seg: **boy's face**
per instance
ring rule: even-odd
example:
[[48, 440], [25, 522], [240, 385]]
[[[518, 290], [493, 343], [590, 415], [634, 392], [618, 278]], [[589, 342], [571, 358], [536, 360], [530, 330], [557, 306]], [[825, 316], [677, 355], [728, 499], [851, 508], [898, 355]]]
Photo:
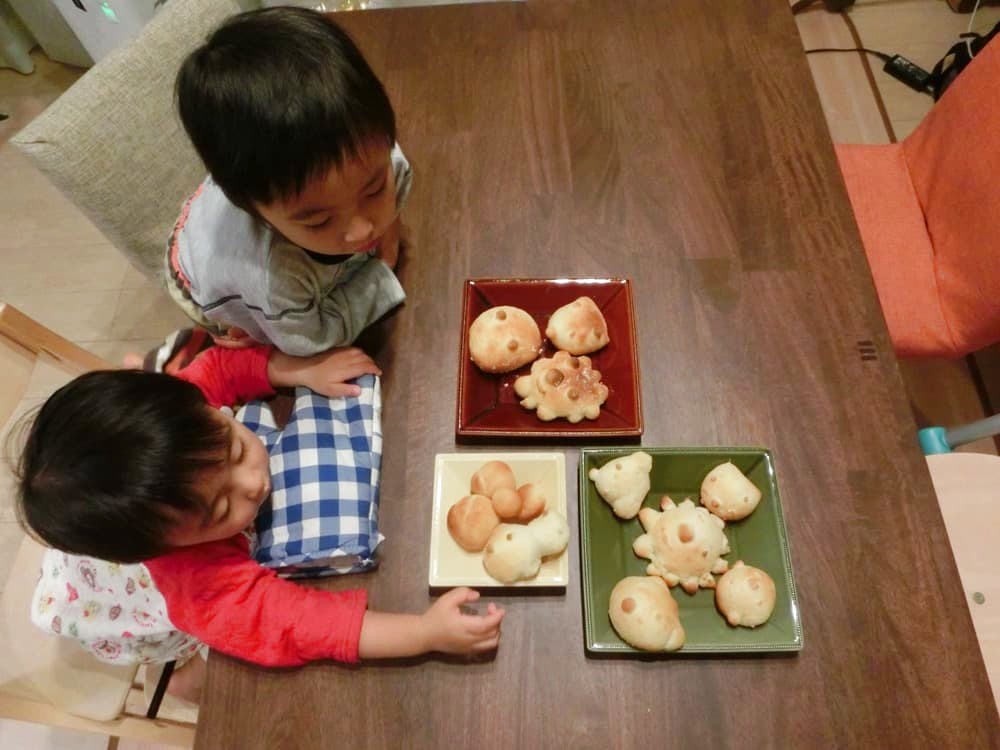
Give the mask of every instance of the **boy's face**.
[[334, 168], [308, 183], [299, 195], [267, 204], [255, 204], [255, 208], [270, 225], [291, 242], [310, 251], [326, 255], [353, 254], [372, 250], [396, 217], [396, 192], [389, 147], [382, 145], [372, 145], [362, 150], [358, 158], [345, 162], [339, 170]]
[[204, 471], [198, 492], [204, 501], [204, 512], [184, 517], [171, 531], [167, 540], [168, 544], [175, 547], [186, 546], [229, 538], [246, 529], [254, 520], [261, 505], [269, 495], [271, 489], [269, 463], [269, 454], [257, 436], [242, 424], [226, 414], [212, 409], [214, 418], [223, 421], [229, 431], [228, 452], [221, 466]]

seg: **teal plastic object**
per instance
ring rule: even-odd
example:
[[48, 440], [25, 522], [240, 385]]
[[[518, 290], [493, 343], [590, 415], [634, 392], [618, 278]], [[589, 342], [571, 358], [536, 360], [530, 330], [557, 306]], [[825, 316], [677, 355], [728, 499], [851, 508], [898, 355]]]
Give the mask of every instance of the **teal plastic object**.
[[946, 439], [946, 430], [942, 427], [931, 427], [918, 430], [918, 439], [924, 455], [930, 455], [950, 453], [952, 450]]

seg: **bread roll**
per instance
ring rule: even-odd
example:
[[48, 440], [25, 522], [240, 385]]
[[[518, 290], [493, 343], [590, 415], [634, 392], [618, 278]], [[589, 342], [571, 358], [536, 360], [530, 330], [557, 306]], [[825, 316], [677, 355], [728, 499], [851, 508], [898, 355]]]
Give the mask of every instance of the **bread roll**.
[[526, 523], [537, 517], [545, 510], [547, 502], [546, 498], [538, 486], [532, 483], [527, 483], [520, 487], [517, 491], [520, 501], [520, 507], [516, 520], [522, 523]]
[[702, 482], [700, 494], [701, 503], [711, 512], [726, 521], [736, 521], [747, 517], [755, 510], [762, 497], [761, 491], [731, 462], [726, 462], [712, 469]]
[[472, 360], [481, 369], [490, 373], [500, 373], [512, 371], [534, 360], [540, 355], [542, 348], [541, 334], [537, 324], [529, 314], [520, 308], [509, 306], [501, 306], [488, 309], [479, 315], [470, 327], [468, 334], [469, 351]]
[[519, 514], [522, 508], [522, 500], [518, 491], [507, 487], [496, 490], [493, 494], [491, 498], [494, 510], [501, 519], [506, 520], [517, 520]]
[[516, 480], [512, 470], [509, 465], [501, 461], [488, 461], [471, 477], [470, 488], [471, 493], [484, 495], [491, 498], [500, 489], [516, 490]]
[[559, 349], [564, 350], [574, 355], [586, 354], [599, 350], [609, 342], [608, 330], [604, 316], [592, 298], [583, 295], [573, 302], [559, 308], [551, 315], [545, 332], [550, 341]]
[[647, 576], [630, 576], [619, 581], [612, 591], [609, 604], [609, 618], [615, 630], [622, 639], [636, 648], [649, 651], [673, 651], [682, 647], [686, 636], [679, 619], [678, 607], [662, 578]]
[[773, 579], [763, 570], [747, 565], [738, 560], [729, 571], [718, 580], [715, 599], [718, 608], [730, 625], [753, 628], [762, 624], [768, 620], [773, 612], [776, 600], [776, 589]]
[[628, 456], [613, 459], [599, 469], [591, 469], [588, 475], [594, 483], [599, 494], [612, 508], [616, 516], [625, 519], [635, 518], [650, 488], [650, 472], [652, 468], [652, 457], [645, 452], [639, 451]]
[[526, 525], [535, 537], [539, 545], [541, 556], [548, 557], [562, 553], [567, 547], [570, 533], [567, 521], [559, 512], [546, 509], [539, 516]]
[[462, 498], [449, 509], [447, 516], [447, 527], [454, 540], [465, 550], [471, 552], [479, 552], [484, 548], [490, 536], [500, 523], [489, 498], [482, 495], [474, 494]]
[[489, 575], [502, 583], [509, 584], [536, 576], [539, 570], [542, 556], [540, 546], [535, 536], [526, 526], [509, 524], [500, 524], [493, 532], [486, 544], [483, 559], [483, 565]]

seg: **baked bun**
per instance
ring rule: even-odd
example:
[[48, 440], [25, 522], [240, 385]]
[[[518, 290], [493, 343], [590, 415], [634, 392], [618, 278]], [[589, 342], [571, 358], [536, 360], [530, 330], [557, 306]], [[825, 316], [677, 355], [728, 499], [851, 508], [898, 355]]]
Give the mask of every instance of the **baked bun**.
[[520, 508], [516, 520], [522, 523], [526, 523], [539, 516], [546, 508], [547, 500], [538, 486], [532, 483], [527, 483], [518, 488], [517, 492], [520, 500]]
[[573, 302], [557, 309], [550, 317], [545, 333], [549, 340], [559, 349], [564, 350], [574, 355], [586, 354], [596, 351], [609, 343], [607, 324], [601, 311], [591, 297], [583, 296]]
[[567, 547], [570, 533], [568, 524], [564, 516], [553, 510], [544, 510], [539, 516], [527, 524], [527, 528], [535, 537], [539, 545], [541, 556], [546, 557], [562, 553]]
[[679, 649], [685, 641], [685, 633], [679, 619], [678, 606], [672, 597], [667, 586], [661, 578], [648, 576], [631, 576], [623, 579], [616, 584], [611, 594], [609, 606], [609, 618], [615, 630], [622, 639], [636, 648], [649, 651], [673, 651]]
[[755, 510], [762, 496], [761, 492], [732, 462], [727, 462], [713, 468], [702, 482], [700, 494], [701, 503], [712, 513], [727, 521], [736, 521], [747, 517]]
[[462, 498], [449, 509], [447, 516], [447, 527], [454, 540], [465, 550], [471, 552], [478, 552], [483, 549], [491, 535], [501, 522], [494, 510], [491, 500], [483, 495], [474, 494]]
[[483, 565], [489, 575], [502, 583], [511, 584], [520, 580], [533, 578], [538, 573], [541, 562], [541, 548], [535, 536], [525, 525], [500, 524], [493, 532], [486, 544], [483, 559]]
[[499, 517], [504, 520], [516, 520], [521, 510], [522, 504], [521, 498], [517, 490], [506, 488], [501, 488], [494, 493], [491, 498], [494, 510]]
[[521, 405], [528, 409], [534, 409], [539, 419], [546, 422], [562, 416], [572, 423], [580, 422], [583, 418], [596, 419], [599, 415], [601, 406], [608, 397], [608, 387], [601, 382], [601, 373], [592, 368], [591, 360], [585, 356], [575, 357], [564, 351], [559, 351], [551, 358], [539, 359], [532, 364], [530, 374], [516, 378], [513, 389], [521, 399]]
[[530, 315], [522, 309], [511, 306], [500, 306], [491, 308], [481, 313], [471, 325], [468, 334], [469, 350], [472, 361], [481, 369], [490, 373], [500, 373], [512, 371], [536, 359], [542, 351], [542, 340], [538, 325]]
[[470, 492], [491, 497], [500, 489], [516, 490], [516, 480], [513, 472], [509, 465], [501, 461], [489, 461], [481, 466], [472, 476], [470, 484]]
[[650, 473], [652, 466], [652, 457], [645, 452], [639, 451], [628, 456], [613, 459], [599, 469], [591, 469], [588, 475], [594, 483], [599, 494], [612, 508], [616, 516], [625, 519], [635, 518], [650, 488]]
[[718, 580], [715, 598], [717, 608], [732, 626], [756, 627], [767, 621], [773, 612], [776, 600], [776, 589], [773, 579], [764, 571], [737, 561], [729, 571]]
[[725, 573], [729, 564], [720, 556], [729, 552], [729, 543], [723, 531], [724, 522], [688, 499], [676, 506], [668, 496], [661, 500], [662, 513], [646, 506], [639, 511], [639, 520], [646, 532], [637, 538], [633, 544], [635, 555], [651, 560], [646, 570], [649, 575], [661, 576], [671, 588], [679, 583], [687, 593], [692, 594], [700, 588], [714, 588], [716, 584], [712, 574]]

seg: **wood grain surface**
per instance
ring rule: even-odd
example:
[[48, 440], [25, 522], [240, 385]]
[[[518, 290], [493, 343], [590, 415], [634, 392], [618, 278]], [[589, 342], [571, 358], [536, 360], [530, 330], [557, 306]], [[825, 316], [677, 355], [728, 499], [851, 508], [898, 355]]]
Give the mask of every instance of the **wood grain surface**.
[[[618, 0], [614, 2], [530, 2], [452, 6], [339, 14], [387, 86], [399, 116], [401, 144], [415, 167], [415, 187], [403, 215], [413, 244], [399, 274], [409, 295], [406, 305], [367, 336], [365, 343], [384, 369], [384, 472], [380, 521], [387, 538], [378, 572], [322, 583], [335, 589], [365, 585], [373, 608], [422, 611], [431, 600], [426, 583], [434, 454], [452, 451], [462, 282], [468, 277], [625, 276], [634, 283], [647, 446], [760, 445], [773, 449], [803, 616], [805, 648], [798, 656], [740, 658], [588, 659], [583, 648], [578, 540], [571, 541], [571, 583], [564, 595], [500, 596], [509, 611], [496, 657], [472, 662], [437, 657], [354, 667], [323, 663], [286, 671], [265, 670], [213, 653], [198, 732], [197, 748], [517, 748], [750, 747], [925, 748], [999, 746], [1000, 726], [952, 555], [821, 110], [787, 4], [778, 0]], [[566, 447], [568, 489], [575, 498], [577, 449]]]

